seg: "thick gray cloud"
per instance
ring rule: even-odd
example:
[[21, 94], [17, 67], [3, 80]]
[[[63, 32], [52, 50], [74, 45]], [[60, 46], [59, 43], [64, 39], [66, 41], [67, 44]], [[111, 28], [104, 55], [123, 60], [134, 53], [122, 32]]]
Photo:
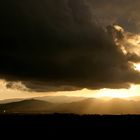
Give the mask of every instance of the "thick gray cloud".
[[[0, 29], [0, 43], [1, 41], [0, 54], [1, 66], [0, 70], [1, 74], [10, 75], [18, 80], [28, 80], [34, 83], [34, 81], [40, 81], [49, 85], [50, 82], [55, 87], [57, 86], [62, 87], [62, 90], [68, 90], [64, 85], [68, 85], [66, 87], [72, 87], [73, 90], [80, 88], [88, 88], [92, 89], [99, 88], [128, 88], [130, 83], [140, 83], [140, 74], [132, 69], [131, 65], [128, 63], [128, 59], [115, 44], [102, 27], [101, 25], [98, 25], [98, 8], [94, 14], [92, 13], [100, 4], [105, 14], [104, 8], [106, 5], [104, 1], [95, 1], [95, 5], [88, 0], [77, 0], [73, 1], [69, 0], [40, 0], [42, 1], [34, 0], [26, 0], [22, 1], [14, 0], [7, 2], [1, 2], [1, 7], [0, 14], [1, 18]], [[33, 84], [29, 84], [29, 82], [23, 82], [30, 89], [37, 90]], [[9, 80], [13, 80], [9, 76], [5, 76]]]
[[139, 10], [140, 1], [138, 0], [87, 0], [89, 1], [92, 8], [92, 13], [99, 19], [101, 24], [106, 25], [110, 24], [111, 23], [116, 23], [121, 25], [127, 30], [133, 32], [140, 32], [139, 25], [140, 27], [140, 8]]

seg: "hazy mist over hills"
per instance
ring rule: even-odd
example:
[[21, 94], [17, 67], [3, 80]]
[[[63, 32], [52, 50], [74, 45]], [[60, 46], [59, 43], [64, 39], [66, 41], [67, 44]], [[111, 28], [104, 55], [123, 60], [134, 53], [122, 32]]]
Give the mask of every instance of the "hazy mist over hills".
[[[116, 98], [108, 100], [97, 99], [93, 98], [77, 98], [73, 99], [75, 97], [63, 97], [65, 98], [64, 102], [61, 102], [59, 99], [62, 97], [58, 97], [58, 101], [57, 103], [57, 98], [49, 97], [47, 102], [47, 98], [46, 96], [46, 101], [44, 101], [40, 99], [31, 99], [20, 101], [16, 101], [11, 103], [3, 104], [0, 105], [0, 112], [3, 113], [26, 113], [24, 114], [41, 113], [45, 114], [52, 113], [65, 113], [84, 114], [110, 114], [114, 115], [125, 114], [140, 114], [140, 101], [128, 100]], [[67, 98], [68, 100], [68, 101], [66, 100]], [[71, 99], [71, 103], [70, 101]]]

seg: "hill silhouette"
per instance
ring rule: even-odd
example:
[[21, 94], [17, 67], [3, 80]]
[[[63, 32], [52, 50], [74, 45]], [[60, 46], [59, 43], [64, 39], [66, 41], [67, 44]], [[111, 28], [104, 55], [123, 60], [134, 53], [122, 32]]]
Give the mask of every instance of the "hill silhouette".
[[43, 97], [36, 97], [35, 99], [39, 100], [46, 101], [54, 103], [69, 103], [77, 101], [80, 101], [86, 99], [86, 97], [80, 97], [66, 96], [45, 96]]
[[11, 103], [3, 104], [0, 105], [0, 112], [3, 113], [28, 113], [26, 114], [36, 113], [38, 114], [42, 113], [46, 114], [51, 113], [65, 113], [84, 114], [109, 114], [113, 115], [124, 114], [140, 114], [140, 101], [135, 101], [129, 100], [131, 101], [116, 98], [108, 101], [98, 100], [100, 99], [88, 98], [90, 99], [86, 99], [79, 101], [77, 101], [69, 103], [52, 103], [47, 101], [43, 101], [34, 99], [30, 99]]
[[22, 98], [12, 98], [14, 99], [10, 99], [0, 100], [0, 104], [4, 104], [16, 102], [21, 101], [26, 99]]
[[3, 104], [0, 105], [0, 110], [1, 112], [14, 113], [31, 113], [38, 112], [47, 111], [45, 110], [49, 111], [49, 109], [53, 104], [48, 102], [36, 100], [34, 99], [28, 99], [30, 100], [25, 100], [11, 103]]

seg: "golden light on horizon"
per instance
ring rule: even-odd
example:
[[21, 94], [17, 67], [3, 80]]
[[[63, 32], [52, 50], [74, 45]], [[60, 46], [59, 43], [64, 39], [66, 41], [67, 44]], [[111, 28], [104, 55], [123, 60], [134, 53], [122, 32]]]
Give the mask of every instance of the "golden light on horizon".
[[[125, 99], [131, 97], [135, 97], [140, 96], [140, 85], [130, 85], [132, 86], [128, 89], [112, 89], [106, 88], [94, 90], [87, 89], [83, 89], [75, 91], [66, 91], [48, 92], [38, 92], [32, 91], [32, 92], [24, 90], [12, 89], [7, 89], [5, 85], [6, 84], [5, 82], [7, 81], [3, 80], [0, 80], [0, 100], [16, 98], [29, 98], [41, 96], [41, 97], [46, 96], [68, 96], [79, 97], [96, 98], [104, 99], [107, 98], [121, 98]], [[140, 68], [140, 64], [139, 64], [137, 68]]]
[[98, 90], [92, 90], [86, 89], [86, 88], [81, 90], [75, 91], [66, 91], [60, 92], [60, 91], [53, 94], [53, 96], [67, 96], [80, 97], [95, 98], [103, 99], [112, 98], [119, 98], [126, 99], [132, 97], [136, 97], [140, 96], [140, 85], [130, 85], [132, 86], [128, 89], [112, 89], [106, 88]]
[[140, 96], [140, 86], [136, 85], [132, 85], [130, 89], [101, 89], [98, 93], [96, 97], [99, 98], [109, 97], [112, 98], [122, 98], [126, 99], [124, 98], [135, 97]]

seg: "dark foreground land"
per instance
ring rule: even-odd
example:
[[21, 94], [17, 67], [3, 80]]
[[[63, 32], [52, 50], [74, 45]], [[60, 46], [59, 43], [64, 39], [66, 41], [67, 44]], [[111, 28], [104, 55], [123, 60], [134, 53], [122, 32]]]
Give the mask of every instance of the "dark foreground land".
[[140, 116], [138, 115], [85, 115], [63, 114], [10, 114], [1, 114], [0, 117], [0, 132], [1, 136], [8, 137], [12, 137], [12, 138], [16, 137], [17, 139], [22, 138], [28, 138], [29, 136], [33, 139], [45, 139], [43, 138], [50, 140], [55, 139], [59, 139], [63, 138], [67, 140], [68, 139], [76, 139], [76, 136], [78, 140], [81, 138], [86, 140], [91, 139], [100, 139], [103, 137], [104, 139], [109, 138], [113, 140], [117, 138], [118, 139], [122, 139], [122, 135], [124, 138], [129, 137], [130, 139], [134, 139], [138, 137], [139, 137], [140, 131]]
[[75, 131], [80, 130], [85, 130], [87, 129], [92, 130], [96, 129], [97, 130], [116, 129], [128, 129], [130, 128], [131, 130], [137, 128], [140, 130], [140, 116], [138, 115], [85, 115], [65, 114], [27, 114], [1, 114], [0, 117], [0, 130], [6, 130], [10, 129], [10, 130], [26, 128], [23, 130], [45, 130], [47, 133], [47, 130], [52, 131], [58, 131], [62, 130], [67, 131], [71, 130]]

